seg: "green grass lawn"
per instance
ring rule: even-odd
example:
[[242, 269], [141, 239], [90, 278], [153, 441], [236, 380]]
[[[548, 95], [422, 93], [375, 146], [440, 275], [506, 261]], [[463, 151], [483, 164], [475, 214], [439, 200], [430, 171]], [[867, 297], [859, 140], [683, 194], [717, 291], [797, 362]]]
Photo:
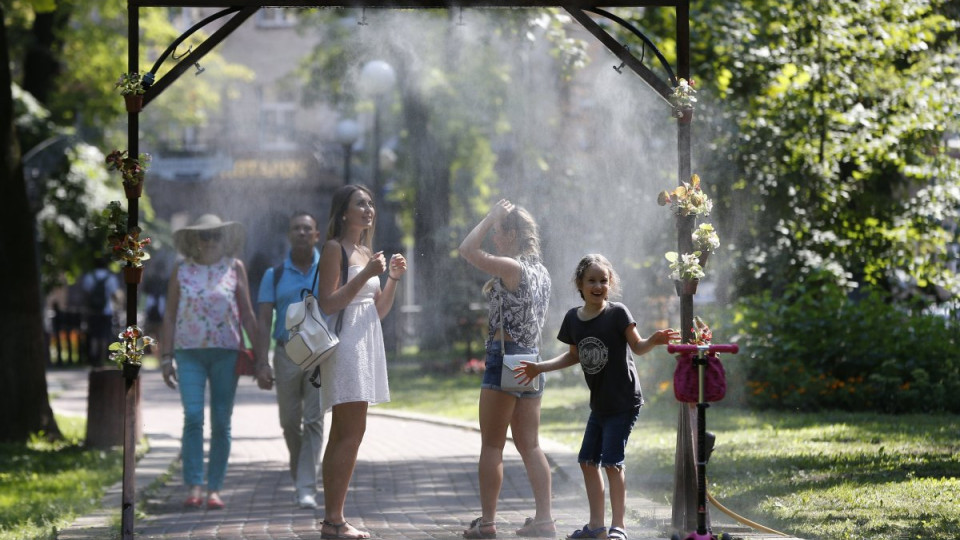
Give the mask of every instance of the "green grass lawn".
[[[859, 539], [960, 538], [960, 417], [948, 415], [911, 415], [897, 416], [857, 413], [756, 412], [727, 406], [720, 402], [707, 410], [707, 428], [717, 435], [717, 445], [707, 470], [710, 493], [727, 508], [756, 522], [802, 538], [830, 540]], [[628, 485], [654, 500], [669, 501], [673, 492], [673, 469], [679, 407], [667, 386], [648, 384], [644, 391], [648, 402], [632, 435], [627, 454]], [[445, 416], [476, 423], [480, 374], [451, 374], [448, 369], [431, 369], [400, 361], [391, 364], [391, 402], [384, 407]], [[542, 435], [577, 449], [588, 412], [588, 393], [578, 370], [574, 369], [550, 375], [542, 406]]]
[[85, 419], [57, 415], [57, 421], [65, 440], [54, 443], [47, 442], [38, 437], [26, 445], [0, 444], [0, 540], [42, 540], [55, 538], [55, 529], [65, 527], [75, 518], [97, 507], [106, 489], [122, 478], [122, 453], [121, 449], [107, 450], [93, 450], [82, 447], [85, 431]]

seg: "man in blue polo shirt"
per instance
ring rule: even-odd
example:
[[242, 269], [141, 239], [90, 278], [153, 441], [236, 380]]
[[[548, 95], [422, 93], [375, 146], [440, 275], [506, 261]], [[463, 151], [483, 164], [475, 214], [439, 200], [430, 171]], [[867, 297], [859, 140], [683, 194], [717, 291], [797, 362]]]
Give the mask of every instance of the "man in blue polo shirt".
[[[263, 389], [270, 389], [275, 379], [280, 423], [290, 458], [290, 472], [296, 488], [296, 503], [300, 508], [315, 509], [324, 432], [320, 390], [309, 381], [310, 373], [306, 373], [286, 355], [283, 346], [288, 337], [285, 325], [286, 310], [290, 304], [301, 300], [301, 290], [315, 288], [313, 283], [320, 256], [315, 246], [320, 236], [315, 218], [306, 211], [297, 211], [290, 217], [288, 233], [290, 252], [281, 266], [266, 270], [260, 284], [258, 296], [258, 338], [255, 343], [257, 359], [264, 359], [257, 367], [258, 386]], [[274, 379], [271, 375], [270, 367], [266, 360], [271, 338], [276, 342], [273, 359]], [[270, 333], [274, 310], [276, 314], [275, 325]]]

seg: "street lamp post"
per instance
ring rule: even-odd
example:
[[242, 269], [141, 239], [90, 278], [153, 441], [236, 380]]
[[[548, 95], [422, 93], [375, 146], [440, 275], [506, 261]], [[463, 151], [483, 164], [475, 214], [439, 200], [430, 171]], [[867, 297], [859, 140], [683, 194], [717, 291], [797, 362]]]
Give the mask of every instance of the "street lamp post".
[[392, 66], [383, 60], [373, 60], [363, 66], [360, 76], [360, 84], [361, 90], [373, 99], [374, 107], [374, 112], [372, 132], [373, 139], [371, 147], [372, 154], [371, 159], [371, 187], [378, 198], [382, 195], [382, 190], [380, 174], [380, 136], [380, 100], [392, 89], [396, 82], [396, 75]]
[[[381, 103], [386, 95], [390, 92], [396, 83], [396, 75], [392, 66], [383, 60], [373, 60], [363, 66], [359, 80], [360, 90], [373, 100], [373, 115], [371, 155], [371, 187], [381, 206], [378, 222], [383, 226], [384, 249], [388, 255], [399, 251], [399, 237], [395, 222], [395, 217], [385, 196], [381, 178], [381, 120], [380, 115]], [[384, 320], [384, 345], [388, 352], [395, 353], [397, 349], [397, 322], [395, 317], [389, 317]]]
[[350, 184], [350, 165], [353, 147], [360, 134], [360, 126], [355, 120], [347, 118], [339, 121], [336, 127], [335, 137], [337, 141], [342, 146], [344, 154], [344, 185]]

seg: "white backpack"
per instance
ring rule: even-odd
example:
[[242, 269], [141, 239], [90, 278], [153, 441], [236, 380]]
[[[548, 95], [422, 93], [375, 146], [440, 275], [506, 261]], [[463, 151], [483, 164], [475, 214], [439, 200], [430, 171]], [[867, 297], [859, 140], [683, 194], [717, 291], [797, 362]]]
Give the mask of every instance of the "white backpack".
[[[283, 348], [290, 359], [304, 371], [313, 370], [310, 380], [315, 387], [320, 387], [320, 365], [334, 354], [339, 343], [338, 335], [342, 326], [343, 310], [338, 313], [335, 331], [331, 331], [326, 318], [320, 309], [314, 291], [317, 285], [319, 276], [319, 263], [310, 290], [304, 289], [301, 293], [303, 299], [288, 306], [285, 318], [285, 324], [289, 337]], [[345, 250], [341, 244], [341, 285], [345, 285], [347, 278], [347, 256]]]

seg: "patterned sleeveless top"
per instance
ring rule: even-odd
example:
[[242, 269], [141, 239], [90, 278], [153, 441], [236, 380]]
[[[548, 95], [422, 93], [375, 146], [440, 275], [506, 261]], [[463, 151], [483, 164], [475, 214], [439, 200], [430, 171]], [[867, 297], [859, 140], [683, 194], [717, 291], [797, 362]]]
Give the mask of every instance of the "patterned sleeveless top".
[[518, 289], [514, 292], [507, 290], [500, 279], [496, 279], [493, 286], [487, 294], [488, 300], [488, 344], [494, 341], [493, 337], [501, 324], [500, 314], [502, 305], [503, 326], [506, 332], [516, 342], [522, 346], [530, 348], [536, 348], [540, 339], [541, 330], [545, 320], [551, 289], [551, 281], [548, 271], [539, 259], [527, 258], [517, 259], [521, 266], [521, 277]]
[[238, 281], [235, 258], [224, 258], [211, 265], [203, 265], [186, 261], [181, 263], [177, 275], [180, 287], [180, 295], [177, 311], [175, 335], [175, 349], [212, 348], [238, 349], [240, 344], [240, 330], [239, 311], [236, 299]]

